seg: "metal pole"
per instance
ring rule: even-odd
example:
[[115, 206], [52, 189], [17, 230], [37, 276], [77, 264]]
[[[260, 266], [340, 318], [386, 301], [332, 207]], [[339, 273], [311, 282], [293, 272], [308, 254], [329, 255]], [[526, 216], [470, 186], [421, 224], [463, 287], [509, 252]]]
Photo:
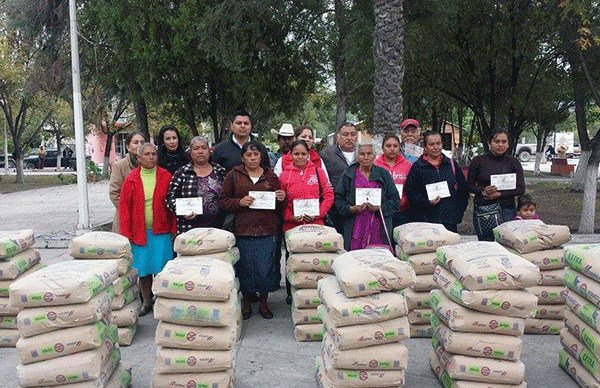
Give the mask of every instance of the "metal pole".
[[72, 76], [73, 92], [73, 106], [75, 131], [77, 178], [78, 194], [78, 229], [90, 229], [89, 208], [86, 174], [86, 165], [85, 138], [83, 128], [82, 105], [82, 100], [80, 88], [80, 76], [78, 46], [76, 11], [76, 7], [75, 0], [69, 0], [70, 12], [70, 27], [71, 49]]
[[9, 167], [8, 162], [9, 164], [8, 153], [8, 146], [7, 127], [7, 123], [5, 123], [4, 136], [4, 153], [5, 171], [7, 175], [9, 172]]

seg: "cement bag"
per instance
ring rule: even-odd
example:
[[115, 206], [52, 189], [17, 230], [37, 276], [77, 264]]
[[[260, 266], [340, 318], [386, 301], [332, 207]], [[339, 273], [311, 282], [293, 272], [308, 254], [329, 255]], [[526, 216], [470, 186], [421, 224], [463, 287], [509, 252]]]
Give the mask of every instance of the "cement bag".
[[412, 288], [408, 288], [401, 291], [401, 294], [405, 296], [406, 301], [408, 310], [420, 309], [429, 308], [429, 300], [430, 292], [416, 292], [411, 289]]
[[56, 263], [19, 279], [9, 287], [11, 304], [16, 307], [30, 307], [62, 305], [87, 302], [114, 281], [118, 275], [117, 267], [113, 260], [74, 260]]
[[525, 290], [494, 290], [472, 291], [467, 290], [455, 276], [443, 268], [438, 266], [434, 275], [435, 280], [441, 290], [454, 301], [470, 309], [493, 314], [522, 318], [533, 317], [537, 308], [537, 304], [538, 298], [533, 294]]
[[523, 254], [521, 256], [535, 265], [539, 267], [541, 271], [548, 270], [556, 269], [560, 269], [565, 267], [565, 262], [564, 258], [565, 250], [561, 248], [557, 249], [550, 249], [539, 251]]
[[531, 318], [527, 318], [525, 324], [525, 334], [536, 334], [551, 335], [555, 335], [559, 334], [560, 330], [565, 327], [564, 320], [543, 319]]
[[428, 292], [438, 287], [431, 274], [424, 275], [416, 275], [416, 283], [410, 286], [410, 289], [416, 292]]
[[219, 260], [213, 259], [181, 259], [169, 261], [160, 273], [156, 275], [153, 282], [152, 289], [155, 295], [169, 298], [193, 300], [218, 301], [227, 301], [234, 286], [235, 273], [233, 267], [229, 264]]
[[193, 255], [205, 255], [213, 253], [224, 252], [229, 251], [235, 244], [235, 237], [232, 233], [225, 230], [214, 228], [194, 228], [184, 233], [180, 234], [175, 238], [174, 245], [174, 251], [184, 256]]
[[318, 290], [320, 299], [327, 309], [328, 314], [333, 322], [336, 326], [343, 326], [354, 325], [378, 322], [406, 315], [408, 311], [405, 298], [399, 292], [387, 292], [354, 298], [348, 298], [341, 289], [335, 277], [332, 277], [321, 280], [318, 284]]
[[323, 333], [323, 326], [320, 322], [316, 324], [306, 324], [296, 325], [294, 328], [294, 337], [296, 341], [301, 342], [309, 342], [322, 341]]
[[14, 329], [0, 329], [0, 348], [3, 347], [15, 347], [20, 337], [19, 331]]
[[197, 301], [159, 297], [156, 300], [154, 307], [154, 317], [155, 319], [178, 324], [197, 326], [227, 326], [235, 324], [237, 315], [237, 299], [236, 292], [233, 290], [229, 300], [225, 302]]
[[298, 309], [292, 306], [292, 318], [294, 325], [305, 324], [316, 324], [323, 323], [317, 311], [317, 308], [305, 309]]
[[119, 327], [122, 327], [134, 325], [137, 323], [142, 304], [142, 302], [138, 295], [136, 296], [133, 301], [118, 310], [112, 310], [110, 314], [110, 322], [114, 324]]
[[184, 373], [162, 374], [154, 373], [152, 379], [152, 388], [178, 388], [199, 387], [222, 388], [229, 388], [233, 387], [233, 369], [219, 372], [203, 373]]
[[523, 334], [525, 325], [525, 319], [491, 314], [476, 311], [468, 309], [456, 303], [439, 290], [435, 290], [431, 292], [430, 301], [430, 305], [435, 315], [432, 315], [432, 322], [436, 317], [443, 321], [448, 327], [454, 331], [480, 333], [492, 333], [515, 336], [519, 336]]
[[157, 349], [154, 369], [156, 373], [199, 373], [223, 371], [234, 368], [234, 350], [207, 350], [185, 349], [179, 349], [158, 347]]
[[593, 244], [589, 245], [576, 245], [566, 248], [564, 258], [566, 263], [573, 269], [587, 276], [597, 282], [600, 282], [600, 264], [598, 261], [598, 257], [600, 257], [600, 244]]
[[335, 388], [332, 384], [328, 379], [326, 375], [324, 370], [322, 358], [321, 356], [317, 356], [315, 364], [317, 365], [315, 366], [316, 372], [316, 378], [319, 385], [319, 388]]
[[337, 258], [333, 265], [333, 270], [341, 288], [348, 297], [364, 296], [384, 291], [397, 291], [406, 288], [416, 282], [416, 276], [414, 271], [409, 264], [400, 260], [393, 256], [389, 249], [381, 248], [373, 248], [369, 249], [362, 249], [344, 253]]
[[512, 361], [508, 360], [502, 360], [484, 357], [477, 357], [454, 354], [446, 352], [434, 335], [432, 339], [432, 343], [440, 361], [445, 367], [449, 375], [452, 379], [461, 380], [478, 381], [487, 383], [520, 384], [524, 379], [525, 365], [519, 360]]
[[577, 272], [570, 268], [566, 268], [564, 274], [565, 285], [569, 288], [585, 298], [597, 307], [600, 307], [600, 283], [578, 272]]
[[317, 287], [317, 284], [319, 280], [329, 277], [333, 277], [333, 275], [328, 273], [314, 272], [289, 272], [287, 275], [287, 279], [294, 288], [302, 289], [311, 288], [313, 289]]
[[396, 244], [396, 255], [402, 260], [408, 262], [412, 266], [415, 271], [416, 275], [428, 274], [432, 274], [434, 271], [437, 264], [437, 254], [434, 252], [423, 253], [410, 255], [403, 252], [398, 247]]
[[540, 285], [545, 286], [564, 286], [565, 282], [564, 281], [564, 277], [565, 269], [556, 269], [554, 270], [548, 270], [540, 271], [541, 276]]
[[[0, 280], [0, 297], [9, 297], [9, 289], [10, 285], [18, 280], [19, 279], [13, 279], [9, 280]], [[41, 263], [37, 263], [30, 268], [25, 271], [20, 277], [24, 277], [37, 271], [47, 266]]]
[[292, 306], [299, 309], [310, 309], [317, 308], [321, 303], [318, 293], [316, 289], [300, 289], [292, 288]]
[[113, 311], [122, 309], [125, 306], [133, 302], [137, 298], [139, 297], [140, 291], [140, 284], [135, 282], [131, 287], [127, 289], [121, 294], [114, 296], [111, 304], [111, 308]]
[[118, 342], [119, 346], [128, 346], [132, 343], [135, 336], [137, 332], [138, 327], [137, 323], [133, 325], [124, 327], [119, 327], [118, 330]]
[[566, 310], [565, 315], [565, 326], [569, 331], [572, 334], [580, 341], [594, 354], [595, 358], [600, 358], [600, 333], [595, 330], [569, 310]]
[[0, 329], [18, 329], [16, 315], [14, 316], [0, 316]]
[[534, 318], [543, 319], [552, 319], [563, 320], [565, 317], [566, 306], [562, 305], [540, 305], [536, 311]]
[[339, 256], [340, 252], [331, 253], [321, 252], [316, 253], [291, 253], [287, 261], [287, 272], [318, 272], [333, 273], [332, 265], [335, 259]]
[[550, 304], [564, 304], [561, 295], [561, 291], [565, 288], [562, 286], [536, 286], [527, 288], [527, 290], [537, 296], [539, 305]]
[[434, 331], [435, 337], [447, 352], [457, 354], [478, 357], [487, 357], [496, 359], [511, 360], [517, 360], [521, 357], [522, 343], [522, 339], [519, 337], [496, 334], [478, 334], [452, 331], [445, 324], [441, 323]]
[[10, 298], [8, 297], [0, 297], [0, 316], [13, 316], [17, 315], [22, 308], [20, 307], [14, 307], [10, 302]]
[[581, 342], [564, 327], [560, 332], [560, 343], [567, 352], [581, 363], [584, 367], [596, 380], [600, 380], [600, 363], [593, 353]]
[[298, 225], [285, 233], [285, 240], [287, 249], [291, 253], [303, 253], [326, 252], [337, 252], [345, 247], [342, 235], [338, 233], [334, 228], [322, 225], [314, 224]]
[[159, 321], [156, 331], [155, 338], [156, 345], [164, 347], [184, 349], [209, 350], [226, 350], [232, 348], [236, 340], [235, 336], [236, 332], [234, 327], [219, 327], [193, 326], [172, 324], [167, 322]]
[[421, 324], [415, 325], [411, 324], [410, 327], [410, 338], [431, 338], [433, 335], [433, 329], [431, 325], [429, 324]]
[[560, 349], [559, 354], [559, 366], [573, 378], [581, 387], [590, 388], [600, 388], [600, 383], [572, 356], [564, 349]]
[[[103, 368], [101, 375], [104, 376], [97, 380], [91, 380], [79, 383], [71, 384], [67, 384], [68, 388], [96, 388], [100, 387], [109, 388], [130, 388], [131, 384], [131, 366], [120, 362], [116, 365], [113, 365], [113, 363], [107, 362]], [[105, 378], [106, 375], [111, 377], [103, 384], [102, 382]], [[110, 374], [112, 366], [114, 366], [114, 371]]]
[[451, 246], [439, 247], [437, 251], [439, 264], [453, 273], [468, 290], [475, 291], [494, 289], [503, 290], [522, 289], [539, 284], [541, 275], [538, 267], [519, 256], [511, 253], [497, 243], [493, 242], [474, 241]]
[[64, 328], [86, 325], [103, 319], [108, 320], [111, 312], [110, 306], [113, 295], [112, 286], [102, 291], [88, 302], [79, 304], [45, 307], [29, 308], [21, 310], [17, 316], [17, 322], [20, 334], [26, 337], [35, 336], [41, 334]]
[[370, 370], [406, 370], [408, 362], [408, 349], [399, 342], [386, 344], [359, 349], [341, 350], [337, 349], [334, 343], [328, 335], [324, 334], [322, 346], [322, 353], [323, 358], [327, 358], [332, 367], [339, 369]]
[[0, 260], [0, 280], [6, 280], [15, 279], [36, 264], [40, 262], [41, 258], [39, 251], [36, 249], [28, 249], [3, 261]]
[[71, 240], [69, 247], [69, 255], [78, 259], [132, 259], [131, 244], [127, 238], [117, 233], [102, 231], [95, 231], [86, 233]]
[[209, 258], [218, 260], [223, 261], [232, 265], [234, 265], [239, 261], [240, 257], [240, 253], [238, 247], [233, 247], [227, 251], [221, 252], [214, 252], [209, 254], [203, 255], [178, 255], [175, 259], [182, 259], [186, 258], [193, 259], [202, 259]]
[[503, 245], [511, 247], [521, 253], [528, 253], [536, 251], [558, 247], [570, 241], [571, 237], [569, 227], [564, 225], [546, 225], [540, 220], [517, 220], [504, 223], [494, 228], [493, 232], [496, 241]]
[[112, 355], [115, 346], [111, 341], [105, 341], [102, 345], [95, 349], [86, 351], [40, 362], [25, 365], [20, 364], [16, 367], [17, 371], [17, 376], [22, 387], [31, 387], [60, 385], [99, 379], [103, 376], [103, 384], [110, 376], [103, 375], [103, 367], [108, 362], [113, 362], [117, 357], [120, 361], [120, 352], [118, 355]]
[[24, 251], [33, 245], [35, 241], [34, 231], [30, 229], [14, 231], [0, 231], [0, 259], [5, 259], [14, 256], [20, 252]]
[[561, 294], [568, 309], [569, 309], [585, 322], [596, 330], [600, 332], [600, 310], [593, 304], [570, 289], [564, 289]]
[[431, 309], [418, 309], [416, 310], [412, 310], [408, 312], [407, 317], [411, 325], [425, 324], [429, 324], [432, 311]]
[[[130, 258], [122, 258], [120, 259], [106, 259], [114, 262], [117, 266], [118, 276], [122, 276], [128, 273], [131, 269], [133, 264], [133, 260]], [[93, 261], [90, 259], [77, 259], [75, 260], [82, 261]]]
[[[330, 362], [328, 357], [323, 357], [323, 363], [324, 371], [327, 377], [331, 382], [333, 387], [400, 387], [404, 385], [405, 381], [405, 370], [370, 370], [366, 369], [358, 370], [334, 368]], [[361, 349], [364, 351], [367, 349]]]
[[132, 268], [124, 274], [118, 277], [113, 283], [114, 290], [117, 295], [121, 294], [127, 289], [138, 282], [138, 271], [136, 268]]
[[460, 235], [456, 233], [447, 230], [443, 225], [431, 223], [414, 222], [397, 226], [393, 231], [393, 237], [403, 252], [410, 255], [414, 254], [430, 252], [435, 252], [436, 248], [445, 245], [451, 245], [460, 243]]

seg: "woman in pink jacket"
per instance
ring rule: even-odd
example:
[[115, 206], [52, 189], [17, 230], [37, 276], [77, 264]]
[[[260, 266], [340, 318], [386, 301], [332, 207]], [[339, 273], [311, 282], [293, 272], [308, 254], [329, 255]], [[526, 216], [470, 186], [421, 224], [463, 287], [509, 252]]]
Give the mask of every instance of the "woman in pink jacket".
[[406, 194], [402, 191], [412, 164], [402, 154], [400, 150], [400, 141], [397, 135], [391, 132], [387, 132], [384, 136], [382, 144], [383, 152], [375, 161], [373, 164], [384, 168], [390, 173], [398, 191], [401, 199], [401, 204], [400, 208], [392, 217], [392, 223], [394, 228], [409, 221], [409, 214], [408, 203]]

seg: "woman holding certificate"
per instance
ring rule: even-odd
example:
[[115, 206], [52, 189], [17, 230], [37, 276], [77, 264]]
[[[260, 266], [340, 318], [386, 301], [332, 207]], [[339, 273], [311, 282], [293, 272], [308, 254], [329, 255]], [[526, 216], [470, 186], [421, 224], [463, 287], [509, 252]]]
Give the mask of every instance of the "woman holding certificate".
[[391, 176], [387, 170], [374, 164], [375, 156], [373, 144], [357, 144], [356, 153], [356, 162], [352, 163], [342, 174], [335, 190], [335, 201], [334, 205], [342, 218], [344, 243], [346, 251], [366, 248], [370, 245], [391, 245], [392, 214], [400, 208], [400, 198]]
[[280, 187], [278, 177], [267, 167], [269, 160], [262, 161], [260, 142], [248, 141], [241, 147], [243, 165], [235, 167], [226, 175], [219, 198], [219, 205], [225, 211], [235, 213], [234, 224], [234, 233], [236, 237], [236, 244], [240, 251], [240, 259], [235, 266], [243, 297], [242, 306], [242, 315], [244, 319], [250, 319], [252, 311], [249, 297], [251, 293], [259, 293], [260, 297], [259, 314], [266, 319], [271, 319], [273, 315], [267, 304], [268, 293], [276, 290], [279, 286], [281, 275], [275, 262], [276, 250], [280, 248], [277, 237], [281, 213], [285, 207], [286, 194]]
[[210, 162], [210, 150], [208, 142], [205, 138], [198, 136], [192, 139], [190, 145], [190, 152], [191, 162], [181, 168], [173, 175], [167, 196], [167, 205], [177, 216], [177, 228], [178, 234], [184, 233], [193, 228], [202, 227], [210, 227], [221, 228], [223, 220], [223, 216], [218, 204], [218, 198], [226, 173], [225, 169], [218, 164]]
[[133, 170], [124, 181], [119, 202], [120, 226], [120, 233], [131, 241], [133, 260], [133, 265], [139, 273], [143, 305], [139, 316], [145, 315], [152, 309], [152, 275], [160, 272], [168, 261], [173, 257], [173, 248], [172, 237], [176, 230], [176, 223], [174, 215], [166, 206], [166, 194], [172, 177], [168, 171], [157, 166], [157, 152], [155, 146], [150, 143], [144, 143], [139, 146], [138, 157], [140, 166]]
[[474, 202], [473, 225], [480, 241], [494, 241], [492, 229], [499, 224], [512, 220], [516, 216], [515, 198], [525, 193], [525, 184], [522, 165], [516, 158], [506, 154], [509, 146], [508, 137], [505, 131], [497, 129], [491, 132], [488, 153], [474, 158], [469, 166], [468, 183], [469, 191], [475, 194]]
[[412, 166], [407, 178], [404, 189], [406, 193], [411, 211], [411, 222], [425, 222], [442, 224], [450, 231], [457, 232], [457, 225], [462, 222], [463, 215], [468, 203], [469, 195], [465, 179], [461, 169], [457, 162], [443, 155], [441, 133], [433, 131], [427, 131], [424, 136], [424, 153]]

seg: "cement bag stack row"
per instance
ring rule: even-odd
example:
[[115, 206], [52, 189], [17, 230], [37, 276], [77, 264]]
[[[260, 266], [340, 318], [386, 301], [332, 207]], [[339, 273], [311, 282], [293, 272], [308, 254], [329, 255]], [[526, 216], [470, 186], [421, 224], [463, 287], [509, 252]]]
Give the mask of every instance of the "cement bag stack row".
[[34, 230], [21, 230], [19, 231], [0, 231], [0, 347], [15, 347], [20, 335], [17, 328], [17, 315], [20, 309], [16, 307], [12, 307], [9, 302], [9, 286], [20, 278], [43, 268], [43, 266], [40, 262], [40, 253], [35, 249], [31, 248], [35, 241]]
[[127, 346], [132, 343], [138, 328], [138, 318], [141, 307], [140, 290], [137, 269], [132, 267], [133, 259], [130, 242], [127, 238], [119, 234], [109, 232], [98, 231], [86, 233], [73, 239], [69, 245], [69, 255], [78, 260], [114, 260], [118, 270], [118, 278], [113, 282], [114, 296], [112, 300], [110, 321], [118, 327], [118, 342], [120, 346]]
[[565, 300], [567, 308], [565, 315], [565, 326], [560, 333], [560, 341], [563, 347], [559, 352], [559, 364], [581, 387], [600, 387], [600, 248], [600, 244], [592, 245], [578, 245], [567, 247], [565, 251], [565, 259], [567, 266], [565, 270], [565, 282], [567, 287], [563, 291], [562, 295]]
[[10, 285], [10, 304], [21, 309], [17, 316], [18, 330], [22, 336], [15, 345], [21, 362], [17, 367], [17, 377], [22, 387], [34, 387], [73, 384], [83, 387], [128, 387], [131, 380], [130, 368], [121, 364], [121, 355], [117, 342], [117, 327], [109, 322], [111, 302], [114, 294], [112, 283], [118, 278], [117, 262], [113, 260], [80, 260], [62, 262], [48, 266], [22, 278]]
[[321, 353], [316, 359], [318, 382], [324, 387], [402, 387], [405, 382], [405, 373], [408, 361], [408, 350], [400, 341], [409, 337], [408, 312], [406, 300], [400, 291], [415, 283], [416, 276], [411, 266], [407, 263], [399, 260], [387, 249], [373, 249], [354, 250], [343, 254], [334, 261], [333, 268], [335, 276], [320, 280], [318, 284], [318, 292], [323, 304], [317, 307], [323, 320], [324, 330]]
[[403, 291], [409, 311], [408, 316], [411, 338], [426, 337], [432, 338], [433, 330], [430, 321], [432, 312], [429, 305], [430, 291], [437, 288], [433, 275], [437, 262], [436, 248], [445, 245], [452, 245], [460, 243], [460, 236], [456, 233], [450, 232], [442, 224], [422, 223], [409, 223], [394, 228], [393, 235], [396, 244], [395, 251], [398, 258], [409, 263], [415, 271], [417, 282]]
[[[235, 237], [230, 232], [212, 228], [196, 228], [178, 236], [175, 241], [176, 251], [181, 255], [175, 260], [170, 261], [154, 279], [152, 290], [157, 297], [154, 307], [154, 317], [159, 320], [155, 337], [157, 351], [153, 379], [153, 388], [183, 386], [225, 388], [234, 386], [235, 344], [241, 323], [241, 308], [238, 295], [238, 288], [231, 260], [223, 260], [235, 245]], [[186, 253], [196, 255], [186, 257]]]
[[430, 304], [434, 312], [431, 322], [435, 332], [432, 339], [433, 351], [430, 355], [430, 365], [445, 386], [480, 386], [475, 383], [484, 383], [486, 387], [525, 387], [524, 378], [525, 368], [520, 359], [525, 319], [533, 316], [537, 308], [537, 297], [525, 289], [539, 283], [540, 273], [538, 267], [519, 256], [511, 253], [496, 242], [469, 242], [456, 245], [443, 246], [437, 249], [438, 263], [434, 277], [441, 290], [431, 291]]
[[533, 263], [540, 268], [541, 276], [540, 284], [527, 289], [538, 297], [538, 307], [535, 317], [526, 319], [525, 334], [558, 334], [564, 326], [564, 316], [566, 308], [560, 294], [564, 286], [564, 251], [560, 246], [570, 241], [571, 235], [568, 227], [560, 225], [546, 225], [540, 220], [516, 220], [501, 224], [493, 230], [496, 241]]
[[322, 279], [333, 276], [332, 263], [343, 252], [343, 237], [333, 228], [316, 224], [298, 225], [285, 233], [286, 246], [289, 253], [286, 269], [287, 278], [292, 287], [292, 318], [294, 325], [294, 337], [298, 342], [321, 341], [323, 332], [322, 320], [317, 311], [317, 307], [322, 303], [317, 292], [317, 282]]

